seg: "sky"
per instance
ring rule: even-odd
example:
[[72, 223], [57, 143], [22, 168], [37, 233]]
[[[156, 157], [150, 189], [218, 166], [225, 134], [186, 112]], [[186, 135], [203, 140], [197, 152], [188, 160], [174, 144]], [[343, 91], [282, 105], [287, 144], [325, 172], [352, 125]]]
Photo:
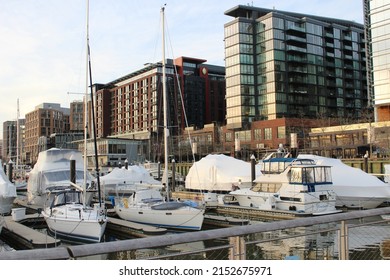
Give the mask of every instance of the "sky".
[[[89, 37], [91, 53], [93, 83], [107, 83], [142, 68], [145, 63], [161, 61], [161, 23], [160, 10], [165, 4], [166, 32], [166, 58], [185, 56], [204, 59], [210, 64], [224, 66], [224, 50], [223, 33], [224, 25], [234, 19], [223, 14], [228, 10], [238, 5], [245, 5], [342, 19], [363, 23], [363, 13], [362, 0], [259, 0], [255, 1], [219, 0], [89, 0]], [[17, 119], [18, 112], [17, 105], [19, 99], [19, 117], [24, 118], [25, 114], [34, 110], [36, 106], [44, 102], [57, 103], [68, 108], [71, 101], [82, 99], [86, 84], [86, 0], [0, 0], [0, 140], [2, 136], [2, 125], [5, 121]]]

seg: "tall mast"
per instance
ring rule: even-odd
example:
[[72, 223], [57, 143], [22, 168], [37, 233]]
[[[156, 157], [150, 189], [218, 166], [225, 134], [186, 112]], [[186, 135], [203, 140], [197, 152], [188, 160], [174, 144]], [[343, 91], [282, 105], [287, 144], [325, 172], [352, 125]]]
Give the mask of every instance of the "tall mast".
[[168, 175], [168, 138], [169, 134], [167, 117], [167, 113], [168, 105], [167, 107], [166, 76], [166, 70], [165, 47], [165, 28], [164, 7], [161, 8], [162, 26], [162, 72], [163, 94], [163, 99], [164, 121], [164, 172], [165, 176], [163, 176], [165, 183], [167, 195], [167, 200], [169, 200], [169, 196]]
[[[85, 117], [84, 124], [85, 122], [84, 133], [84, 190], [83, 188], [84, 195], [84, 199], [85, 197], [86, 199], [87, 177], [88, 164], [87, 157], [87, 149], [88, 127], [88, 93], [89, 77], [88, 73], [89, 61], [89, 0], [86, 0], [86, 82], [85, 87], [84, 108], [85, 112], [84, 119]], [[85, 205], [85, 199], [83, 201], [84, 207]]]
[[19, 119], [20, 115], [19, 108], [19, 99], [17, 99], [17, 112], [16, 129], [16, 170], [18, 170], [19, 165], [20, 143], [20, 126]]

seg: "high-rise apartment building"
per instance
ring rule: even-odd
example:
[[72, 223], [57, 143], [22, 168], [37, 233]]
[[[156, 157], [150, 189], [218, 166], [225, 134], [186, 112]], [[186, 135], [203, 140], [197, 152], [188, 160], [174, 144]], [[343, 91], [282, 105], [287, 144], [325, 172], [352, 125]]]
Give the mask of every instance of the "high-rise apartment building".
[[368, 80], [368, 87], [370, 102], [374, 108], [376, 121], [386, 121], [390, 120], [390, 37], [390, 0], [363, 0], [365, 25], [366, 29], [367, 46]]
[[279, 118], [334, 118], [353, 121], [361, 117], [367, 104], [366, 56], [363, 24], [350, 21], [297, 13], [239, 5], [224, 13], [234, 19], [225, 25], [226, 102], [227, 106], [226, 120], [228, 129], [248, 129], [254, 120], [271, 120]]
[[27, 163], [36, 163], [39, 151], [47, 149], [47, 140], [52, 133], [62, 133], [69, 132], [70, 127], [69, 122], [70, 111], [69, 108], [64, 108], [59, 105], [61, 104], [53, 103], [43, 103], [37, 106], [36, 106], [34, 111], [30, 112], [25, 115], [26, 122], [25, 123], [25, 145], [26, 159]]
[[[23, 162], [23, 164], [25, 159], [24, 144], [25, 123], [25, 119], [19, 119], [19, 120], [3, 122], [3, 128], [2, 153], [3, 164], [10, 160], [14, 162], [19, 164]], [[18, 128], [19, 125], [19, 130]]]

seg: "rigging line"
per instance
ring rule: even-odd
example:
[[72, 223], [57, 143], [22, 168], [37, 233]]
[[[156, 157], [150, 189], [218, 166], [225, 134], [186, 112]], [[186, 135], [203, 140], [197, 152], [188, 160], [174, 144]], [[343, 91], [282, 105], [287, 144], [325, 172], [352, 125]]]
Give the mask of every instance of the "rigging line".
[[[177, 80], [179, 94], [182, 107], [182, 110], [184, 115], [185, 125], [187, 128], [189, 127], [187, 115], [183, 97], [181, 85], [179, 79], [179, 74], [178, 76], [176, 65], [173, 65], [174, 73], [175, 78], [176, 76], [176, 82]], [[198, 180], [198, 182], [200, 182], [200, 178], [198, 169], [196, 164], [195, 155], [193, 147], [193, 143], [191, 135], [190, 130], [187, 129], [187, 131], [191, 152], [192, 156], [193, 166], [195, 169]], [[167, 19], [166, 21], [166, 27], [168, 35], [167, 36], [170, 44], [169, 44], [171, 48], [172, 57], [174, 57], [173, 49], [170, 37]]]
[[[177, 70], [176, 65], [173, 65], [174, 75], [176, 78], [176, 82], [177, 82], [180, 99], [184, 116], [185, 124], [185, 125], [187, 128], [189, 127], [187, 115], [183, 97], [181, 85], [179, 79], [179, 75], [177, 72]], [[170, 44], [172, 56], [173, 58], [175, 57], [173, 51], [172, 42], [171, 44], [170, 36], [167, 19], [164, 21], [166, 22], [167, 36], [169, 40], [168, 40]], [[193, 158], [193, 162], [195, 162], [195, 156], [192, 147], [192, 140], [189, 129], [187, 132], [188, 134]]]

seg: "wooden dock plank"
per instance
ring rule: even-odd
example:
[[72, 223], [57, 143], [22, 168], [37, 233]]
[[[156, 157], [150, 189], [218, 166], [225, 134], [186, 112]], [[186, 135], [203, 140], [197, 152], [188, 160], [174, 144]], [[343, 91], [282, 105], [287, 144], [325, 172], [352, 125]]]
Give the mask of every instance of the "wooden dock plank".
[[134, 232], [134, 231], [138, 232], [137, 236], [145, 236], [152, 235], [165, 234], [167, 231], [167, 229], [163, 228], [136, 223], [120, 219], [119, 218], [109, 217], [108, 222], [108, 228], [112, 228], [116, 230], [121, 229], [123, 229], [120, 231], [127, 232]]
[[14, 221], [11, 216], [5, 216], [4, 219], [5, 221], [3, 229], [2, 234], [9, 235], [15, 235], [14, 238], [19, 240], [25, 244], [23, 245], [31, 248], [35, 248], [54, 247], [60, 244], [61, 241], [58, 239], [56, 239], [47, 234], [45, 234], [20, 223], [25, 220], [38, 218], [39, 214], [31, 214], [29, 215], [25, 215], [24, 219], [20, 221]]

